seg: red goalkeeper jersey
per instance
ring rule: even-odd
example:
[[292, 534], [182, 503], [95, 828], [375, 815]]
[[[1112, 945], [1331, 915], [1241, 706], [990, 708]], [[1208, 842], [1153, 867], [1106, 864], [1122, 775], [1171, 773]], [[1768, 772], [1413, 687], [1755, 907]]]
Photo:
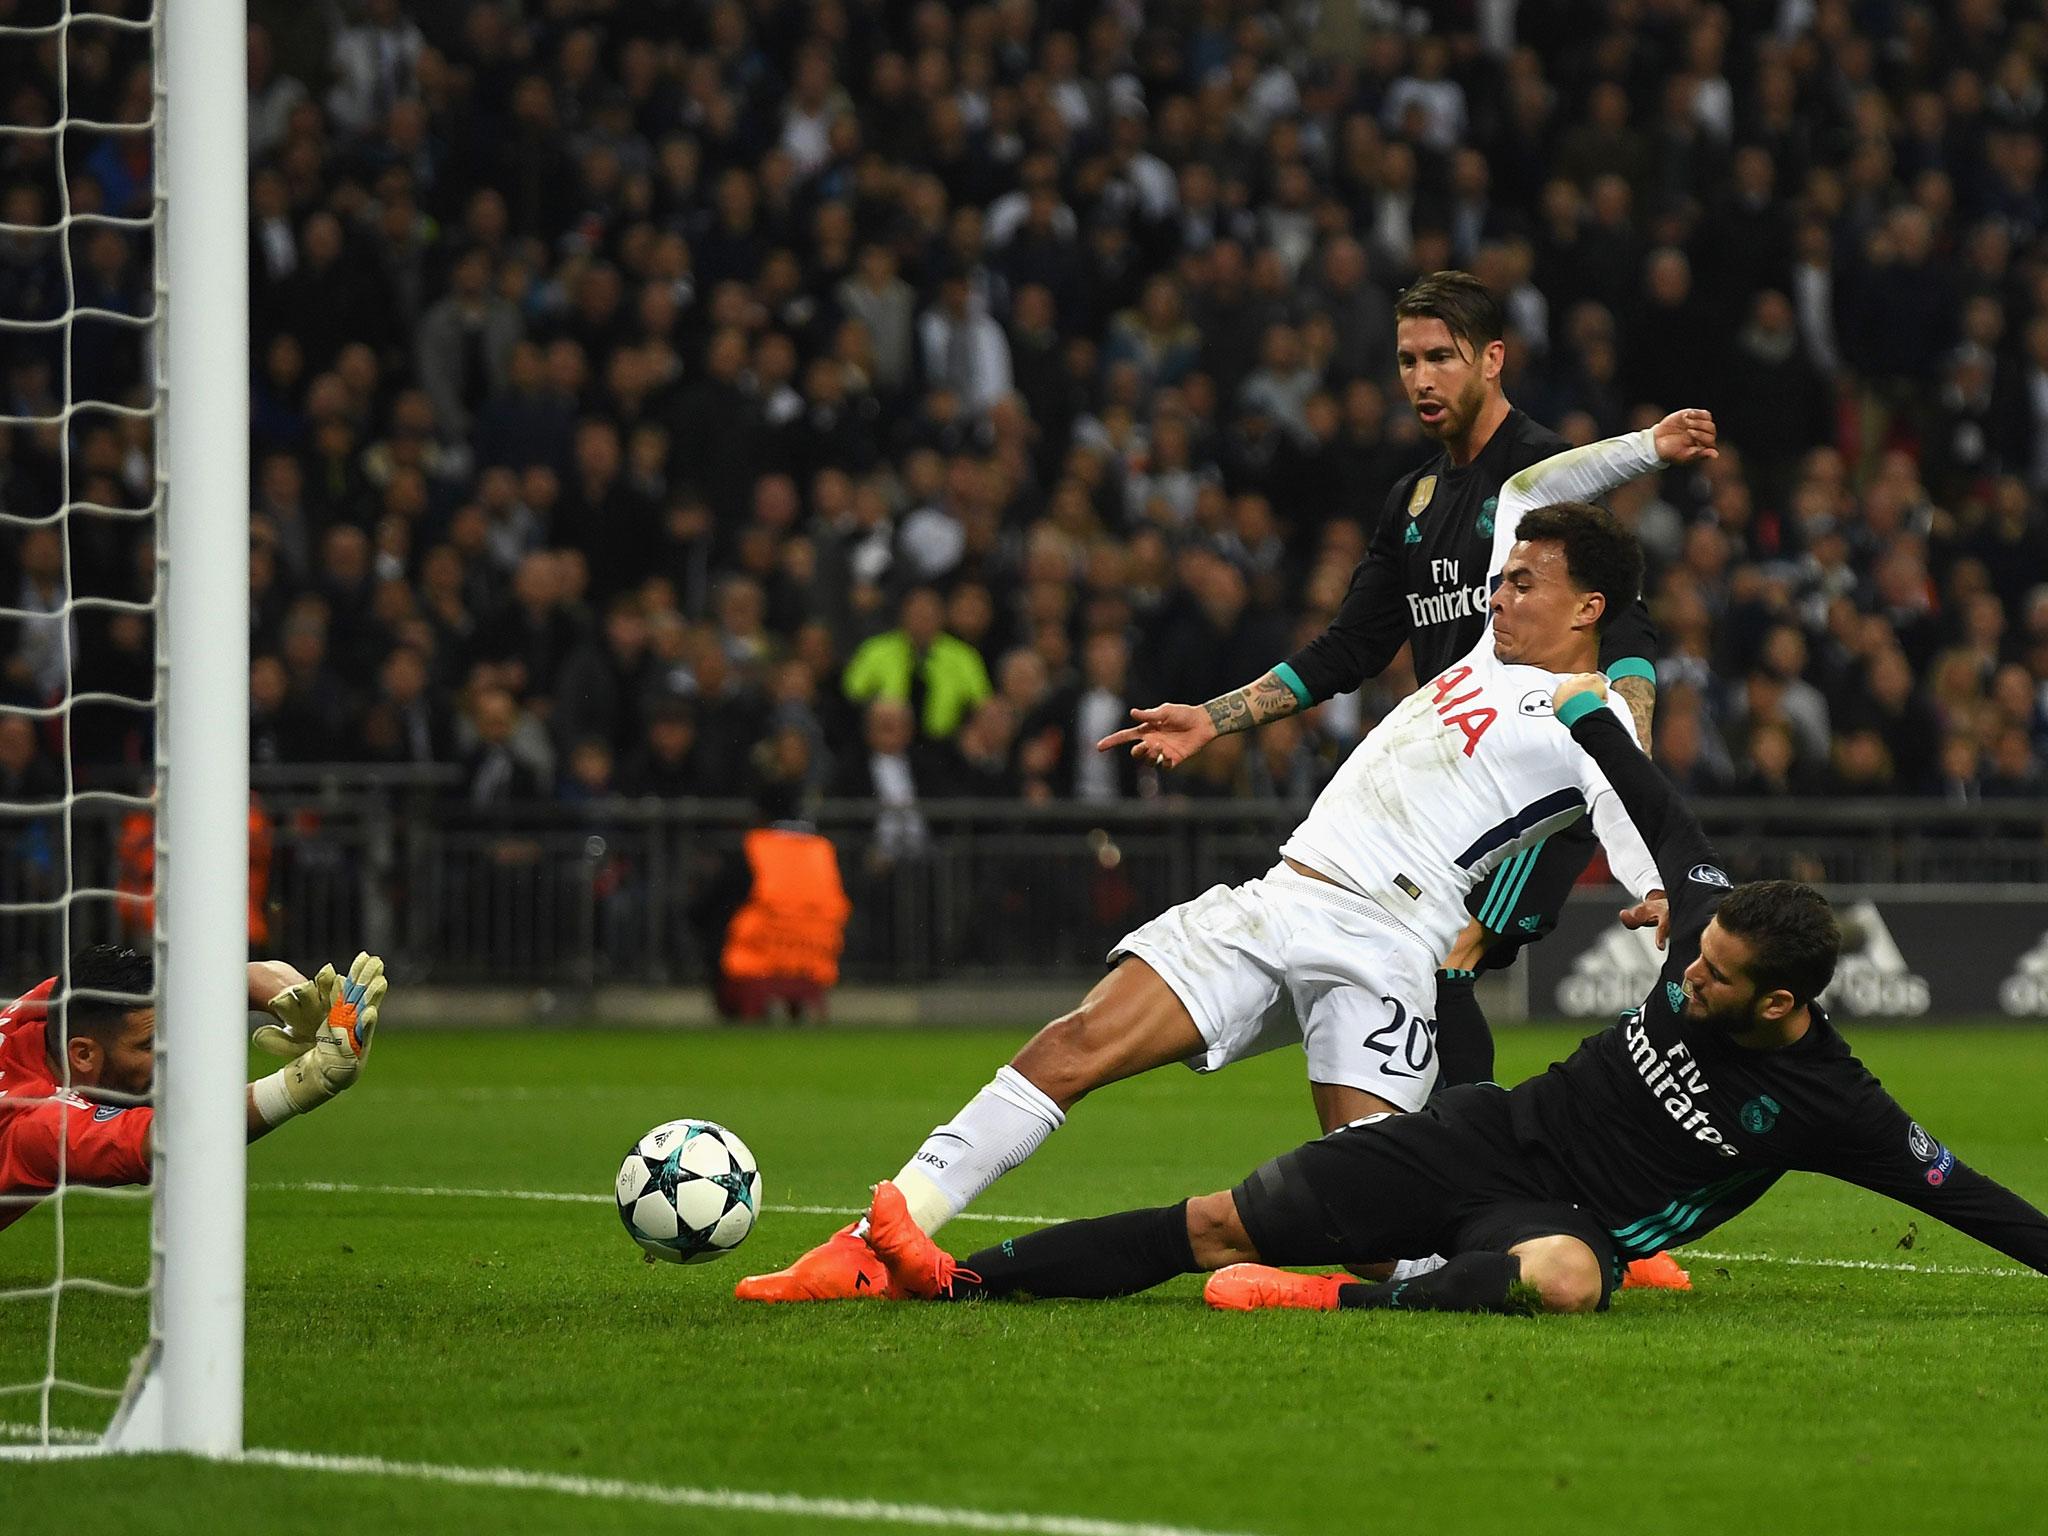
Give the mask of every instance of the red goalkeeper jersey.
[[0, 1012], [0, 1230], [30, 1210], [35, 1198], [55, 1189], [61, 1166], [65, 1180], [80, 1184], [113, 1185], [147, 1182], [151, 1171], [147, 1145], [152, 1109], [95, 1104], [77, 1092], [62, 1089], [51, 1072], [46, 1051], [47, 1000], [58, 983], [53, 976]]

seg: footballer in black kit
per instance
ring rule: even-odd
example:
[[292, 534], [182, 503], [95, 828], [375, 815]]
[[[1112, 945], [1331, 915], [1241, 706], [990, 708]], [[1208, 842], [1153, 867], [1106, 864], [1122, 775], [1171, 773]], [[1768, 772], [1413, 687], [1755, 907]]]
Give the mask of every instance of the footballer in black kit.
[[[1566, 441], [1516, 407], [1469, 463], [1456, 467], [1444, 452], [1394, 486], [1370, 545], [1330, 626], [1274, 670], [1297, 691], [1304, 707], [1356, 688], [1389, 666], [1403, 643], [1411, 644], [1418, 679], [1437, 676], [1479, 642], [1486, 622], [1494, 511], [1502, 488], [1511, 476], [1568, 448]], [[1589, 819], [1583, 819], [1504, 863], [1468, 896], [1467, 909], [1495, 937], [1475, 972], [1511, 965], [1521, 946], [1553, 932], [1564, 902], [1598, 847]], [[1481, 1015], [1470, 1009], [1471, 1024], [1460, 1031], [1461, 988], [1469, 995], [1470, 977], [1447, 970], [1440, 981], [1441, 1086], [1491, 1078], [1493, 1045]], [[1639, 677], [1654, 683], [1657, 633], [1640, 597], [1603, 629], [1600, 662], [1609, 678]]]
[[[1267, 1163], [1228, 1194], [1043, 1230], [969, 1256], [944, 1274], [943, 1296], [1111, 1296], [1256, 1253], [1210, 1279], [1214, 1305], [1484, 1311], [1603, 1308], [1625, 1261], [1700, 1238], [1756, 1201], [1789, 1170], [1827, 1174], [1899, 1200], [2042, 1272], [2048, 1272], [2048, 1216], [1967, 1163], [1899, 1105], [1855, 1056], [1814, 998], [1831, 979], [1839, 938], [1825, 901], [1808, 886], [1776, 880], [1732, 888], [1694, 815], [1591, 691], [1564, 698], [1557, 715], [1599, 765], [1653, 850], [1671, 902], [1669, 957], [1647, 997], [1561, 1063], [1510, 1090], [1481, 1083], [1446, 1090], [1422, 1110], [1340, 1129]], [[1448, 1256], [1443, 1268], [1412, 1279], [1366, 1284], [1265, 1268], [1369, 1261], [1428, 1251]], [[1559, 1293], [1526, 1274], [1519, 1254], [1575, 1238], [1598, 1271]]]
[[[1554, 1214], [1553, 1232], [1582, 1238], [1612, 1276], [1625, 1261], [1696, 1240], [1750, 1206], [1789, 1170], [1826, 1174], [1894, 1198], [2048, 1273], [2048, 1216], [1962, 1161], [1900, 1106], [1855, 1056], [1813, 996], [1830, 978], [1833, 959], [1796, 983], [1810, 1018], [1802, 1035], [1777, 1049], [1755, 1049], [1715, 1022], [1696, 993], [1738, 979], [1718, 974], [1707, 929], [1749, 937], [1766, 965], [1774, 935], [1827, 920], [1818, 896], [1790, 882], [1759, 882], [1733, 890], [1693, 813], [1605, 710], [1560, 714], [1619, 794], [1655, 855], [1671, 901], [1670, 956], [1648, 997], [1560, 1063], [1511, 1090], [1480, 1084], [1448, 1091], [1421, 1113], [1330, 1136], [1268, 1165], [1239, 1189], [1245, 1227], [1261, 1251], [1300, 1252], [1302, 1233], [1320, 1225], [1310, 1255], [1277, 1262], [1314, 1263], [1361, 1251], [1452, 1253], [1525, 1241]], [[1453, 1245], [1433, 1250], [1411, 1246], [1422, 1237]], [[1697, 961], [1707, 975], [1687, 979]]]

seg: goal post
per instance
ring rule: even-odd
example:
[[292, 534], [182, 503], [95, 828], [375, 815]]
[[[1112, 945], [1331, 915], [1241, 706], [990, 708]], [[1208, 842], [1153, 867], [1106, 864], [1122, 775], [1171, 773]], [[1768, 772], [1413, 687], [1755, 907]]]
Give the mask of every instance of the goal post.
[[[148, 27], [152, 62], [152, 200], [148, 219], [74, 214], [61, 187], [55, 233], [65, 253], [63, 452], [67, 465], [74, 412], [101, 407], [71, 398], [69, 355], [79, 307], [69, 273], [71, 228], [90, 223], [150, 230], [153, 267], [145, 356], [154, 402], [156, 804], [154, 934], [158, 1009], [148, 1335], [111, 1422], [97, 1441], [50, 1425], [49, 1392], [57, 1383], [57, 1313], [67, 1289], [116, 1289], [63, 1273], [62, 1180], [57, 1191], [58, 1272], [51, 1286], [51, 1363], [42, 1386], [42, 1424], [31, 1454], [168, 1450], [231, 1458], [243, 1450], [246, 1069], [248, 757], [248, 344], [245, 0], [157, 0], [146, 20], [104, 16], [66, 2], [60, 22], [5, 32], [55, 39], [59, 104], [53, 136], [120, 129], [71, 117], [64, 89], [74, 26]], [[69, 948], [71, 901], [116, 895], [103, 882], [70, 870], [61, 928]], [[74, 513], [106, 512], [72, 496], [68, 474], [55, 522], [66, 529]], [[81, 700], [73, 683], [59, 714]]]
[[130, 1446], [151, 1437], [150, 1406], [161, 1404], [160, 1447], [221, 1457], [242, 1450], [247, 1044], [244, 1030], [247, 956], [249, 384], [245, 0], [158, 0], [166, 260], [160, 266], [168, 387], [160, 450], [166, 481], [161, 682], [165, 705], [158, 939], [162, 1003], [158, 1055], [156, 1275], [161, 1313], [160, 1394], [146, 1385], [123, 1441]]

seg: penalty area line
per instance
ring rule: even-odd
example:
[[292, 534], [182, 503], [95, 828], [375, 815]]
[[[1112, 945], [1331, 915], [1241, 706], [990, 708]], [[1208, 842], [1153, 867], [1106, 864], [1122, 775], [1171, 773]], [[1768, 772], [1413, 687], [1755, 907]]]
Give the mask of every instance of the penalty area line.
[[864, 1499], [829, 1498], [717, 1488], [702, 1488], [501, 1468], [390, 1461], [379, 1458], [255, 1448], [238, 1458], [242, 1463], [291, 1470], [393, 1478], [505, 1491], [552, 1493], [571, 1497], [859, 1524], [893, 1524], [979, 1532], [1022, 1533], [1026, 1536], [1233, 1536], [1229, 1533], [1167, 1524], [938, 1506]]

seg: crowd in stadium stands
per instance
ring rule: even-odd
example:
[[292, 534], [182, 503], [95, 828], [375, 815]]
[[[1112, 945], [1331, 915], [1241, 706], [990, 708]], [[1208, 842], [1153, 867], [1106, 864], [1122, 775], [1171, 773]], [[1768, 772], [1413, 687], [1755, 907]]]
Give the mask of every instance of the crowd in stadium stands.
[[[1394, 675], [1306, 716], [1222, 740], [1166, 781], [1089, 749], [1135, 703], [1202, 700], [1252, 680], [1330, 618], [1393, 481], [1430, 452], [1394, 377], [1390, 298], [1418, 274], [1455, 265], [1481, 274], [1506, 303], [1509, 399], [1578, 442], [1703, 404], [1722, 422], [1721, 458], [1611, 498], [1644, 542], [1660, 631], [1657, 755], [1687, 790], [1706, 795], [2039, 795], [2048, 736], [2048, 26], [1994, 0], [1445, 0], [1264, 8], [1226, 0], [578, 0], [259, 4], [248, 40], [253, 401], [252, 745], [257, 761], [459, 764], [466, 802], [740, 794], [763, 777], [891, 802], [914, 838], [916, 802], [941, 797], [1304, 796], [1413, 678]], [[148, 135], [77, 132], [0, 143], [0, 314], [49, 319], [67, 303], [136, 316], [152, 304], [149, 254], [132, 231], [83, 224], [61, 243], [23, 229], [71, 212], [146, 213], [152, 188]], [[7, 696], [46, 703], [65, 687], [149, 694], [152, 641], [135, 613], [60, 611], [67, 574], [82, 594], [147, 595], [153, 555], [135, 523], [79, 517], [5, 539]], [[89, 409], [58, 427], [0, 429], [0, 504], [15, 515], [150, 501], [149, 423]], [[74, 117], [141, 124], [151, 109], [144, 38], [74, 25], [67, 106]], [[147, 400], [134, 331], [87, 317], [72, 329], [72, 397]], [[6, 337], [7, 414], [53, 414], [67, 385], [60, 330]], [[81, 709], [73, 749], [86, 779], [147, 769], [144, 716]], [[56, 49], [0, 47], [0, 102], [12, 124], [54, 121]], [[53, 735], [0, 718], [0, 798], [62, 789]]]

